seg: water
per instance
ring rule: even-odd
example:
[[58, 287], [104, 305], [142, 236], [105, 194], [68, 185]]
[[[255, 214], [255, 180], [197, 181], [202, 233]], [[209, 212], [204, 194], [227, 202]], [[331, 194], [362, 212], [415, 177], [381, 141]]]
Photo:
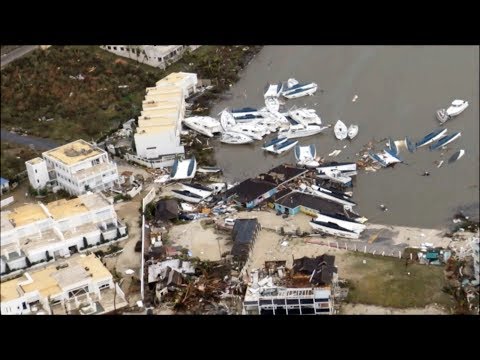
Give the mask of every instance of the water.
[[[352, 141], [338, 141], [333, 134], [333, 128], [321, 134], [300, 139], [300, 144], [316, 143], [318, 155], [324, 156], [336, 149], [342, 150], [341, 154], [332, 160], [343, 161], [358, 159], [355, 155], [372, 138], [379, 140], [390, 136], [395, 140], [402, 140], [407, 134], [415, 141], [440, 126], [434, 115], [437, 108], [446, 107], [456, 98], [468, 100], [470, 105], [465, 112], [445, 124], [449, 133], [461, 130], [462, 136], [448, 146], [449, 150], [441, 157], [441, 151], [430, 152], [427, 146], [410, 155], [405, 149], [400, 154], [408, 165], [398, 164], [392, 169], [383, 169], [373, 173], [360, 171], [353, 189], [358, 211], [373, 222], [401, 225], [437, 228], [445, 224], [456, 209], [466, 207], [478, 215], [479, 199], [479, 49], [472, 46], [268, 46], [263, 49], [244, 71], [240, 81], [231, 88], [232, 99], [219, 102], [210, 113], [215, 116], [226, 107], [263, 106], [263, 89], [267, 82], [274, 83], [293, 77], [301, 82], [314, 81], [320, 86], [315, 96], [285, 101], [287, 109], [294, 105], [315, 108], [325, 124], [334, 124], [339, 118], [348, 125], [353, 123], [359, 125], [359, 135]], [[261, 151], [261, 141], [251, 145], [228, 145], [215, 142], [217, 165], [222, 167], [227, 178], [236, 181], [251, 177], [282, 163], [295, 161], [293, 150], [279, 157]], [[451, 165], [446, 161], [457, 149], [465, 149], [466, 153], [463, 158]], [[437, 169], [434, 160], [446, 160], [441, 168]], [[378, 204], [386, 204], [388, 212], [381, 212]], [[420, 176], [425, 171], [429, 171], [431, 176]], [[356, 102], [351, 101], [358, 94]]]

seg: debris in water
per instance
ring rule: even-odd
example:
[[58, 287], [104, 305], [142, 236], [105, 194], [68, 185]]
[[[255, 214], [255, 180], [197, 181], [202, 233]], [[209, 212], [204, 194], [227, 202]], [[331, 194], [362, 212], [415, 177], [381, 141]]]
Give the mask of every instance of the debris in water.
[[355, 95], [352, 100], [352, 102], [356, 102], [357, 98], [358, 100], [358, 95]]
[[383, 211], [388, 211], [388, 208], [383, 204], [381, 204], [380, 207]]
[[444, 161], [442, 160], [439, 162], [438, 163], [437, 168], [439, 168], [443, 165]]
[[454, 162], [460, 159], [465, 154], [465, 150], [462, 149], [456, 152], [449, 158], [448, 162], [449, 164]]
[[344, 145], [343, 149], [344, 147], [344, 150], [347, 146], [348, 145]]
[[342, 150], [335, 150], [331, 153], [327, 155], [330, 156], [334, 157], [340, 154]]
[[428, 176], [431, 174], [427, 171], [426, 171], [421, 175], [424, 176]]

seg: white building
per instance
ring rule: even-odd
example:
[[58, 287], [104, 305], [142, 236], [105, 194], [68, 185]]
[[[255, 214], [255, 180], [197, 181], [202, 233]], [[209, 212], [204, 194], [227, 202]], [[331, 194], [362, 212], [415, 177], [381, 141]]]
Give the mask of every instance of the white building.
[[165, 45], [161, 46], [155, 45], [102, 45], [101, 48], [117, 55], [131, 59], [155, 67], [165, 69], [165, 67], [181, 58], [183, 54], [187, 49], [191, 51], [197, 49], [200, 45]]
[[43, 159], [39, 158], [35, 158], [26, 162], [26, 166], [30, 184], [36, 189], [44, 187], [50, 183], [56, 183], [71, 194], [78, 195], [84, 194], [88, 191], [102, 191], [113, 187], [118, 181], [118, 173], [116, 164], [110, 160], [107, 152], [83, 140], [78, 140], [48, 151], [42, 154]]
[[102, 193], [89, 193], [70, 200], [63, 199], [49, 203], [45, 205], [41, 203], [24, 205], [9, 211], [1, 211], [1, 233], [0, 242], [1, 246], [0, 269], [1, 274], [11, 271], [24, 268], [41, 261], [69, 256], [88, 246], [98, 245], [103, 242], [126, 237], [126, 226], [118, 221], [116, 213], [111, 202]]
[[147, 88], [145, 99], [142, 104], [141, 116], [138, 119], [138, 126], [134, 135], [136, 152], [139, 159], [153, 167], [171, 166], [176, 157], [184, 155], [184, 148], [180, 143], [180, 134], [185, 113], [185, 99], [197, 91], [196, 86], [198, 82], [197, 74], [180, 72], [171, 74], [156, 83], [155, 87]]
[[22, 277], [0, 283], [1, 315], [48, 314], [102, 314], [124, 307], [128, 304], [123, 293], [113, 279], [111, 274], [98, 258], [92, 254], [87, 256], [83, 255], [77, 256], [57, 265], [51, 265], [43, 269], [24, 273]]

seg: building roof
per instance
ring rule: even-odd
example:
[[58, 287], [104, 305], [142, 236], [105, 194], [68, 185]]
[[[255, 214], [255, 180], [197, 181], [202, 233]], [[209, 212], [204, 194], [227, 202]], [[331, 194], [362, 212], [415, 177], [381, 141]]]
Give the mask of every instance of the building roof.
[[16, 227], [24, 226], [37, 221], [43, 220], [49, 218], [45, 212], [39, 204], [28, 204], [12, 209], [8, 215], [8, 220]]
[[295, 208], [299, 206], [303, 206], [327, 214], [344, 213], [344, 206], [340, 204], [309, 194], [304, 193], [296, 191], [292, 191], [291, 193], [286, 195], [279, 200], [275, 201], [275, 203], [291, 209]]
[[170, 131], [175, 128], [175, 125], [169, 124], [167, 125], [159, 125], [143, 127], [138, 127], [137, 130], [136, 134], [134, 135], [135, 137], [140, 136], [144, 136], [165, 132]]
[[255, 241], [256, 234], [259, 227], [259, 223], [257, 219], [236, 219], [232, 232], [232, 236], [233, 238], [234, 244], [247, 244], [251, 243]]
[[335, 256], [325, 254], [314, 258], [302, 257], [302, 258], [294, 260], [292, 269], [296, 275], [297, 274], [300, 273], [311, 277], [310, 282], [315, 285], [328, 285], [332, 282], [333, 274], [337, 272], [337, 269], [334, 265], [335, 260]]
[[170, 220], [178, 217], [179, 210], [177, 201], [176, 201], [172, 199], [168, 199], [164, 200], [159, 200], [156, 205], [155, 212], [155, 219], [158, 220]]
[[48, 203], [46, 206], [48, 210], [54, 219], [57, 220], [77, 215], [102, 208], [111, 204], [108, 201], [98, 193], [88, 193], [90, 194], [85, 194], [73, 199], [68, 200], [64, 199], [59, 200]]
[[37, 157], [27, 161], [27, 163], [32, 164], [30, 165], [34, 165], [45, 161], [45, 160], [39, 157]]
[[[69, 265], [64, 268], [57, 268], [58, 264], [50, 265], [44, 269], [25, 273], [22, 277], [0, 283], [0, 298], [2, 302], [12, 300], [21, 296], [20, 291], [27, 293], [37, 291], [44, 297], [53, 296], [60, 294], [68, 287], [82, 280], [90, 278], [94, 280], [99, 280], [112, 277], [109, 271], [95, 255], [81, 255], [70, 258], [64, 262]], [[25, 274], [29, 275], [32, 281], [29, 284], [28, 278]]]
[[309, 170], [302, 168], [300, 168], [293, 166], [282, 164], [268, 171], [267, 173], [261, 174], [257, 177], [262, 180], [271, 182], [277, 185], [279, 185], [289, 181], [296, 177], [300, 176], [300, 175], [305, 173]]
[[2, 177], [0, 177], [0, 185], [8, 184], [9, 182], [10, 181]]
[[156, 86], [160, 86], [164, 84], [168, 85], [169, 84], [178, 84], [187, 80], [192, 79], [197, 77], [198, 76], [194, 73], [177, 72], [173, 72], [156, 83]]
[[85, 141], [80, 139], [65, 145], [56, 148], [49, 151], [43, 153], [43, 154], [51, 157], [67, 165], [73, 165], [80, 162], [92, 157], [97, 156], [105, 152]]
[[236, 195], [239, 202], [243, 203], [247, 203], [270, 191], [276, 187], [276, 185], [269, 182], [256, 179], [247, 179], [227, 191], [225, 194], [226, 198]]

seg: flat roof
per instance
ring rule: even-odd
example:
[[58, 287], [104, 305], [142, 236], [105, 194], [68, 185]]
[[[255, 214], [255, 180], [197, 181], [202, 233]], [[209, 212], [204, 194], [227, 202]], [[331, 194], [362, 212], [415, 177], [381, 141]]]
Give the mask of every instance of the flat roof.
[[47, 215], [39, 204], [28, 204], [12, 209], [8, 215], [8, 219], [13, 221], [16, 227], [22, 226], [38, 221], [43, 220], [48, 218]]
[[9, 301], [21, 297], [19, 289], [22, 289], [25, 293], [37, 291], [44, 297], [53, 296], [63, 292], [62, 288], [65, 288], [80, 281], [91, 277], [94, 280], [98, 280], [111, 277], [110, 272], [94, 254], [84, 255], [75, 256], [66, 260], [68, 266], [57, 270], [57, 264], [51, 265], [42, 270], [27, 272], [33, 281], [29, 284], [20, 285], [27, 279], [25, 275], [21, 277], [0, 283], [0, 287], [1, 301]]
[[146, 110], [142, 110], [140, 115], [144, 117], [144, 118], [148, 117], [150, 118], [156, 116], [164, 116], [173, 118], [178, 119], [180, 109], [177, 107], [169, 107], [167, 108], [153, 108]]
[[257, 178], [274, 183], [278, 185], [282, 184], [291, 180], [296, 177], [297, 177], [309, 171], [303, 168], [299, 168], [295, 166], [286, 165], [282, 164], [270, 170], [266, 173], [260, 174]]
[[27, 161], [27, 163], [34, 165], [42, 162], [45, 161], [45, 160], [39, 157], [37, 157]]
[[145, 135], [149, 135], [157, 133], [165, 132], [170, 130], [175, 127], [172, 125], [167, 125], [163, 126], [155, 125], [156, 126], [151, 126], [147, 127], [137, 128], [137, 132], [135, 133], [134, 137]]
[[299, 206], [304, 206], [318, 211], [324, 213], [332, 214], [339, 213], [344, 213], [344, 206], [335, 202], [329, 201], [323, 198], [301, 192], [296, 191], [292, 191], [291, 193], [283, 197], [274, 203], [290, 208], [295, 208]]
[[0, 215], [1, 227], [1, 231], [3, 232], [8, 231], [14, 228], [14, 227], [10, 221], [9, 214], [12, 212], [8, 210], [4, 210], [6, 211], [1, 211]]
[[227, 198], [233, 195], [238, 195], [237, 201], [242, 202], [249, 202], [266, 193], [275, 188], [276, 186], [275, 184], [257, 179], [247, 179], [242, 182], [236, 186], [228, 190], [225, 194]]
[[148, 118], [150, 119], [139, 118], [138, 123], [139, 126], [136, 128], [138, 129], [146, 127], [157, 126], [174, 126], [177, 124], [177, 120], [171, 117], [166, 117], [158, 116], [160, 117]]
[[85, 194], [73, 199], [69, 200], [63, 199], [51, 202], [46, 205], [50, 213], [55, 220], [63, 219], [64, 218], [73, 216], [104, 207], [111, 204], [106, 200], [98, 193], [92, 193], [90, 194]]
[[158, 81], [157, 80], [156, 86], [162, 85], [165, 84], [178, 84], [178, 83], [197, 76], [195, 73], [174, 72]]
[[100, 155], [105, 152], [95, 147], [91, 144], [81, 139], [56, 148], [42, 154], [47, 155], [67, 165], [72, 165], [92, 157]]

